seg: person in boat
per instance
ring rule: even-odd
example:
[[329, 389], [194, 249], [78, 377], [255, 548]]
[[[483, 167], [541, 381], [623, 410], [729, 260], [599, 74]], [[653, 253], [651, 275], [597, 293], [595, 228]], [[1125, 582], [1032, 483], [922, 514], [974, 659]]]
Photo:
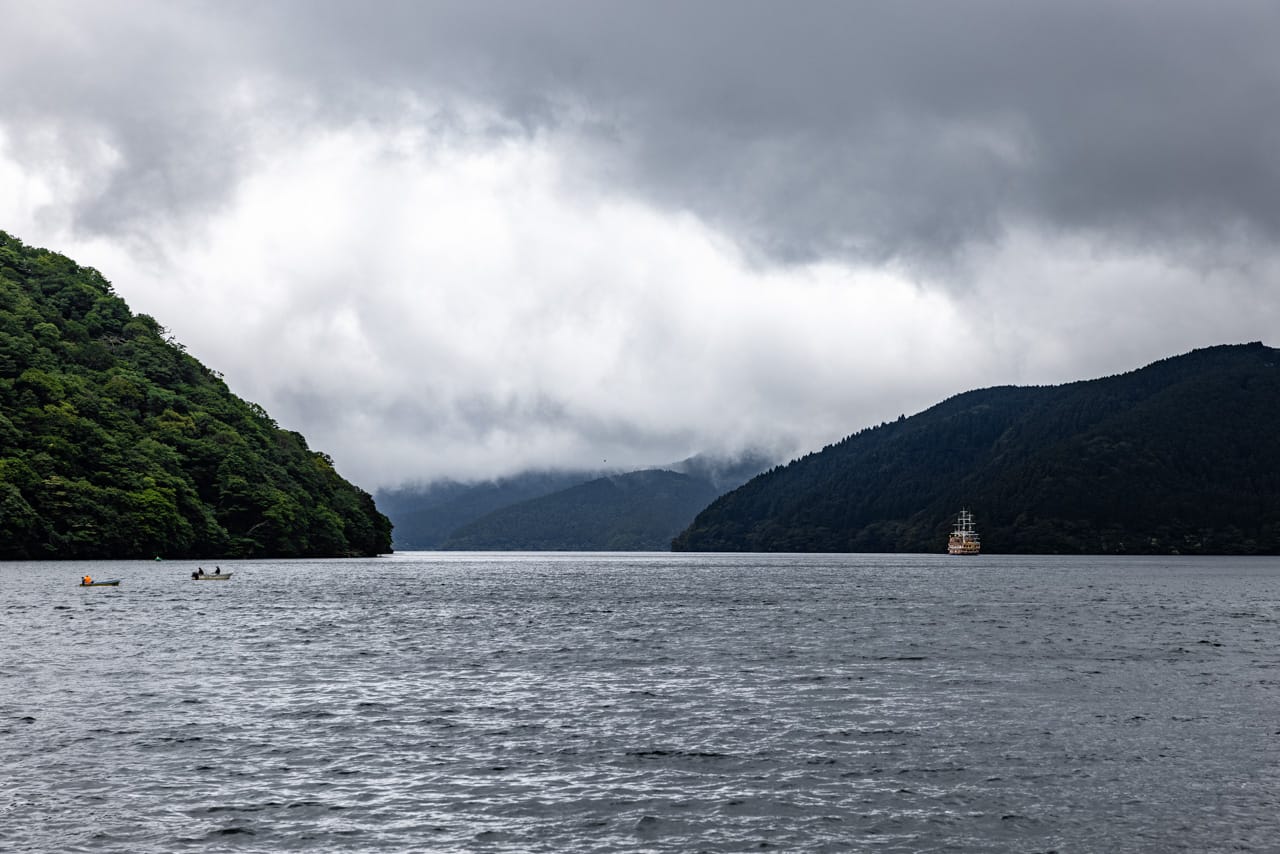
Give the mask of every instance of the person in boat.
[[198, 567], [198, 573], [200, 576], [204, 576], [206, 574], [202, 567]]
[[222, 571], [219, 566], [215, 566], [215, 575], [222, 575]]
[[85, 575], [82, 579], [82, 585], [87, 586], [91, 584], [92, 580], [90, 575]]
[[197, 572], [193, 571], [191, 574], [191, 578], [194, 580], [198, 580], [199, 576]]

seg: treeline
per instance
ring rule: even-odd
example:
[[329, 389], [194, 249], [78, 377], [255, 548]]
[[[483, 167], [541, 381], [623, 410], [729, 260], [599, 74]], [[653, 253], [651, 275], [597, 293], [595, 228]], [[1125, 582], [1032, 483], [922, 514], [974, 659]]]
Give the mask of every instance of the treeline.
[[957, 511], [966, 506], [974, 512], [986, 553], [1213, 554], [1280, 554], [1280, 351], [1256, 344], [1206, 348], [1126, 374], [1054, 387], [996, 387], [961, 394], [915, 416], [859, 432], [818, 452], [766, 473], [713, 503], [672, 543], [676, 550], [876, 552], [940, 552]]
[[369, 495], [338, 476], [329, 457], [309, 449], [301, 434], [280, 429], [262, 408], [233, 395], [219, 376], [188, 355], [154, 318], [133, 314], [101, 274], [53, 252], [24, 246], [18, 239], [0, 231], [0, 559], [372, 555], [390, 551], [390, 524]]

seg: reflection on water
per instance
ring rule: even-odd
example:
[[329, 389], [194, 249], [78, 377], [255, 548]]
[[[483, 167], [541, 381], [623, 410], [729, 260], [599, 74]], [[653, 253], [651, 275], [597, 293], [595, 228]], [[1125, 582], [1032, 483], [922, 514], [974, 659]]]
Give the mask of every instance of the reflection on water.
[[[1280, 836], [1280, 561], [1268, 559], [1128, 559], [894, 556], [408, 554], [366, 561], [223, 563], [236, 577], [223, 584], [192, 583], [190, 563], [0, 564], [0, 849], [47, 851], [301, 850], [662, 851], [773, 849], [792, 851], [1269, 851]], [[76, 588], [83, 573], [123, 579], [120, 588]]]

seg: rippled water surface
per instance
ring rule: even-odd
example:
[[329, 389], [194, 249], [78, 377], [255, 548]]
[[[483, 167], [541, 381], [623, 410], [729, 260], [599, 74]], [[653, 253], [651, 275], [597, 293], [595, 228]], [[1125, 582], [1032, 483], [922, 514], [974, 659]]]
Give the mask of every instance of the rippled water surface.
[[[1276, 851], [1280, 843], [1280, 562], [1272, 559], [1131, 559], [890, 556], [473, 555], [413, 553], [365, 561], [227, 563], [231, 582], [190, 582], [188, 563], [0, 564], [0, 849], [19, 851], [746, 851]], [[123, 579], [119, 588], [78, 589], [82, 573]]]

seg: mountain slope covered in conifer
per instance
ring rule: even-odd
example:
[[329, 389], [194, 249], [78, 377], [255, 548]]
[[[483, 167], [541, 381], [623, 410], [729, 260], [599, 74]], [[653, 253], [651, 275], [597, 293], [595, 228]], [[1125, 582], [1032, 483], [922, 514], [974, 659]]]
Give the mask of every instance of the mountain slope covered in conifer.
[[0, 231], [0, 559], [372, 555], [390, 551], [390, 525], [368, 494], [339, 477], [327, 455], [310, 450], [301, 434], [280, 429], [264, 410], [233, 395], [219, 376], [186, 353], [151, 316], [133, 314], [100, 273], [50, 251], [30, 247]]
[[758, 477], [714, 502], [672, 543], [675, 550], [726, 551], [944, 552], [949, 527], [963, 506], [973, 511], [987, 553], [1212, 554], [1280, 554], [1280, 351], [1255, 343], [1202, 349], [1125, 374], [1051, 387], [999, 387], [963, 393], [909, 418], [871, 428]]

